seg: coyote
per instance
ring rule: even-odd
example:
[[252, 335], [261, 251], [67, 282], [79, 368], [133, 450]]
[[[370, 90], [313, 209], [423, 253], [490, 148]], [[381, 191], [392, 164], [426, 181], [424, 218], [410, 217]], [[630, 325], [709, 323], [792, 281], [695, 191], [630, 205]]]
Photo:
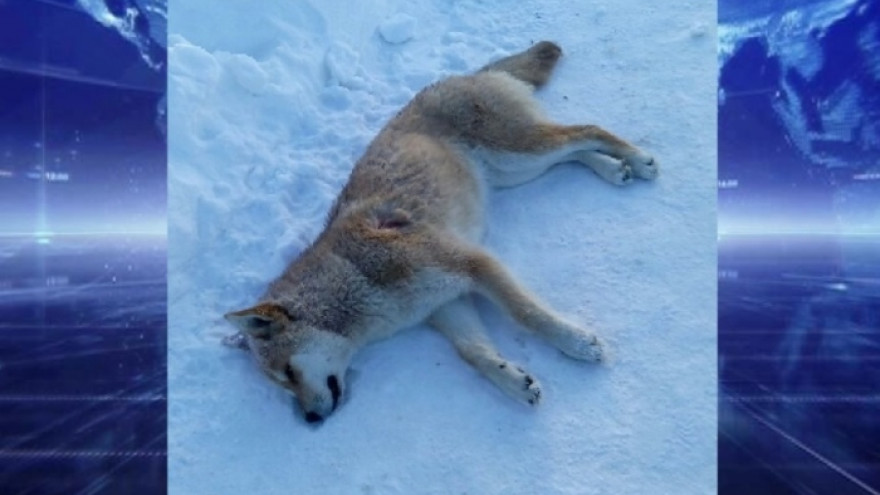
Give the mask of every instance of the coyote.
[[543, 117], [531, 93], [545, 84], [563, 51], [556, 44], [543, 40], [525, 51], [493, 62], [471, 75], [451, 77], [421, 90], [383, 129], [361, 157], [329, 213], [323, 232], [268, 288], [255, 306], [224, 315], [240, 331], [224, 339], [225, 344], [249, 350], [267, 376], [295, 396], [308, 423], [320, 422], [336, 410], [346, 390], [344, 378], [353, 355], [365, 345], [424, 321], [449, 339], [461, 357], [508, 395], [526, 404], [537, 405], [541, 399], [541, 386], [532, 374], [501, 356], [489, 341], [473, 303], [473, 293], [484, 295], [520, 323], [575, 360], [602, 361], [604, 347], [595, 333], [560, 317], [521, 286], [500, 262], [478, 245], [483, 233], [488, 186], [510, 187], [533, 180], [556, 163], [577, 160], [614, 185], [625, 185], [635, 178], [654, 179], [659, 172], [655, 160], [629, 143], [594, 125], [558, 125]]

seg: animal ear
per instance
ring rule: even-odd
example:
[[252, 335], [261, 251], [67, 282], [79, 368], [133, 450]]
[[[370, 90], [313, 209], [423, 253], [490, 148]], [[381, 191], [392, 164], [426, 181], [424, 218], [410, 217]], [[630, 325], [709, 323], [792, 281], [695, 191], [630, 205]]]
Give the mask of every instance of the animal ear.
[[289, 321], [288, 312], [281, 306], [274, 303], [263, 303], [256, 306], [243, 310], [227, 313], [224, 318], [237, 326], [240, 330], [258, 338], [268, 338], [274, 333], [282, 330]]

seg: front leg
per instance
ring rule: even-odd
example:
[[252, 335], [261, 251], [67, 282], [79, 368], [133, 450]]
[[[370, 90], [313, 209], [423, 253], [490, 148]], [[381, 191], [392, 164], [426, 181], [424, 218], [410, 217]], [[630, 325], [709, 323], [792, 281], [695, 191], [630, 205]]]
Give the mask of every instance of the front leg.
[[580, 327], [561, 318], [543, 304], [533, 295], [520, 286], [501, 264], [491, 256], [478, 248], [469, 248], [464, 257], [464, 264], [477, 289], [509, 313], [517, 322], [541, 336], [568, 356], [576, 359], [590, 361], [603, 361], [603, 345], [594, 332]]
[[504, 359], [493, 346], [486, 335], [469, 295], [466, 295], [445, 304], [435, 311], [427, 322], [450, 340], [462, 358], [479, 371], [505, 393], [515, 399], [533, 406], [541, 401], [541, 390], [539, 382], [521, 367]]

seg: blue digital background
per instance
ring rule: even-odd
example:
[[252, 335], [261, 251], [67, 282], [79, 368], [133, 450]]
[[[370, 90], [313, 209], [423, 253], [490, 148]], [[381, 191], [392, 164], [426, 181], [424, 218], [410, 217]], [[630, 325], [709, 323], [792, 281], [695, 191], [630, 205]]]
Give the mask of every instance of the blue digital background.
[[719, 442], [719, 494], [880, 494], [880, 245], [880, 13], [880, 2], [825, 0], [750, 1], [722, 0], [719, 6], [720, 65], [719, 84], [719, 363], [720, 367]]
[[0, 494], [31, 494], [164, 493], [166, 489], [166, 148], [164, 132], [165, 58], [165, 7], [162, 3], [8, 0], [0, 2]]

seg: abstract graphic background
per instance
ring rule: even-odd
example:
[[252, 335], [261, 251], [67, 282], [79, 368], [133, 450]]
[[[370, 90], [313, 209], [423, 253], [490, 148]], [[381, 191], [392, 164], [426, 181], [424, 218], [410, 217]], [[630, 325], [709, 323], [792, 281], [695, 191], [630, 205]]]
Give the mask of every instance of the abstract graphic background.
[[880, 351], [880, 159], [880, 1], [862, 0], [765, 2], [721, 0], [719, 14], [720, 61], [719, 92], [719, 352], [721, 395], [719, 407], [719, 493], [781, 494], [792, 493], [880, 493]]
[[163, 493], [166, 483], [166, 293], [165, 266], [166, 157], [164, 130], [165, 58], [165, 6], [158, 3], [11, 0], [0, 3], [0, 493], [14, 494]]

